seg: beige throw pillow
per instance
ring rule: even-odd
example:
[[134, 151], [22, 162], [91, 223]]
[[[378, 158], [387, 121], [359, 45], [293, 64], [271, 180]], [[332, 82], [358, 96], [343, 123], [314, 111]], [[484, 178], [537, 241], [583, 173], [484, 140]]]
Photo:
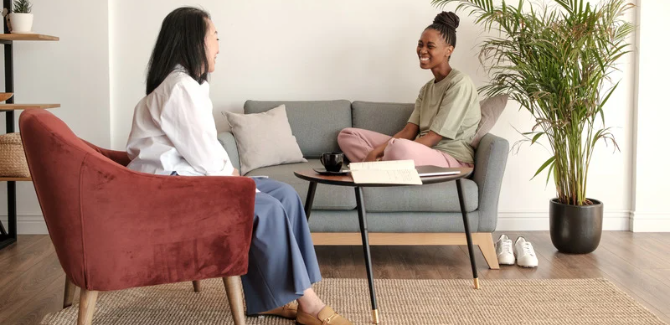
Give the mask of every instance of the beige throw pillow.
[[287, 116], [285, 106], [283, 105], [265, 112], [256, 114], [239, 114], [227, 112], [226, 115], [237, 144], [240, 160], [240, 171], [243, 175], [254, 169], [287, 163], [293, 163], [306, 162], [293, 134]]
[[493, 127], [507, 104], [508, 99], [508, 95], [497, 95], [486, 99], [480, 102], [481, 114], [482, 116], [475, 135], [471, 143], [472, 148], [477, 148], [480, 141]]

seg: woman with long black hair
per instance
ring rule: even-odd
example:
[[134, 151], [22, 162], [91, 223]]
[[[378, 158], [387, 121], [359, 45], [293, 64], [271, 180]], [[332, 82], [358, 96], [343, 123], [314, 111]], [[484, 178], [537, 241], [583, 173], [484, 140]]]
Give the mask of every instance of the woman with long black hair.
[[[134, 170], [153, 174], [195, 176], [240, 176], [222, 146], [218, 143], [209, 94], [208, 74], [214, 71], [218, 52], [218, 34], [208, 13], [200, 9], [186, 7], [175, 10], [165, 18], [149, 63], [146, 85], [146, 96], [136, 106], [127, 148], [131, 162], [128, 167]], [[347, 325], [351, 323], [324, 304], [312, 289], [312, 284], [322, 280], [301, 199], [291, 186], [271, 179], [254, 179], [258, 190], [256, 194], [253, 236], [249, 256], [248, 272], [242, 279], [248, 315], [272, 315], [293, 319], [304, 325]]]

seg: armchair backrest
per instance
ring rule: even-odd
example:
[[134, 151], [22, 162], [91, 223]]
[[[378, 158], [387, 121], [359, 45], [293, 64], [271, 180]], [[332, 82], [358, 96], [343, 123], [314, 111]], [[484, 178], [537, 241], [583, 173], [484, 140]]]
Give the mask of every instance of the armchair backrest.
[[[25, 152], [33, 182], [40, 204], [44, 218], [61, 264], [66, 274], [83, 278], [83, 269], [79, 266], [83, 265], [83, 244], [80, 193], [81, 172], [87, 157], [94, 156], [111, 167], [120, 165], [103, 156], [97, 148], [79, 139], [64, 122], [48, 111], [42, 110], [29, 110], [22, 113], [19, 120], [20, 129]], [[122, 159], [116, 154], [117, 159]]]

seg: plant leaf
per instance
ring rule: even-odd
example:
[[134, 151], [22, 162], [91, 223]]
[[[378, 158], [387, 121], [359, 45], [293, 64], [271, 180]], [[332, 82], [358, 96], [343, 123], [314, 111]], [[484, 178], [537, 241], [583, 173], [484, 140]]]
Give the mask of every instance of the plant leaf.
[[533, 177], [532, 176], [531, 180], [533, 179], [539, 174], [547, 167], [555, 161], [555, 156], [553, 156], [547, 160], [537, 171]]

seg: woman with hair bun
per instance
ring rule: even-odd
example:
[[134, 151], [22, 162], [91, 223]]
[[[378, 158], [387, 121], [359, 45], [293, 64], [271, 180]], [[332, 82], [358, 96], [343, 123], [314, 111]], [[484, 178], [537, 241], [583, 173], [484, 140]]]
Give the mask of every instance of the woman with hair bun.
[[421, 69], [430, 69], [434, 77], [422, 87], [416, 100], [415, 107], [405, 127], [392, 137], [372, 131], [354, 128], [347, 128], [341, 131], [338, 137], [339, 146], [351, 162], [413, 159], [416, 166], [431, 165], [443, 167], [472, 167], [474, 162], [474, 148], [470, 145], [475, 135], [481, 116], [476, 87], [467, 75], [451, 67], [450, 60], [456, 46], [456, 30], [459, 25], [459, 17], [452, 12], [442, 12], [435, 17], [432, 24], [423, 31], [416, 49]]

